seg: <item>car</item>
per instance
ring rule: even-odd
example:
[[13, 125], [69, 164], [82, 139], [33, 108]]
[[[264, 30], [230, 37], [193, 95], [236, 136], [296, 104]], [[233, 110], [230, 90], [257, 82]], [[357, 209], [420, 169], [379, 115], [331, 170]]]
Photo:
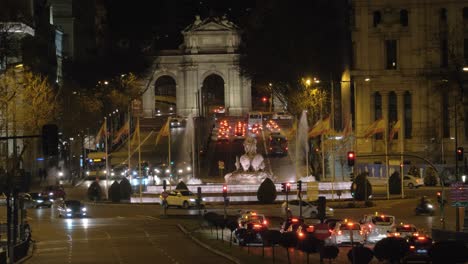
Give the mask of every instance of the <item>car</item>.
[[276, 120], [277, 119], [284, 119], [288, 120], [293, 119], [293, 116], [290, 114], [286, 112], [277, 112], [272, 115], [272, 119]]
[[403, 263], [414, 262], [421, 262], [430, 263], [430, 259], [429, 252], [433, 245], [433, 240], [429, 236], [422, 234], [415, 234], [407, 238], [407, 241], [409, 245], [409, 251], [403, 259]]
[[25, 198], [31, 202], [31, 207], [37, 208], [46, 207], [51, 208], [53, 200], [54, 199], [49, 198], [49, 196], [38, 192], [32, 192], [26, 195]]
[[234, 139], [244, 139], [246, 134], [246, 124], [240, 121], [238, 122], [237, 122], [234, 128]]
[[382, 239], [387, 237], [387, 234], [392, 231], [395, 226], [395, 218], [394, 216], [375, 213], [375, 214], [364, 215], [360, 223], [362, 224], [367, 236], [367, 241], [373, 243], [377, 242]]
[[[318, 204], [314, 204], [314, 202], [310, 202], [302, 201], [302, 216], [306, 218], [316, 218], [318, 215]], [[299, 216], [300, 214], [300, 201], [298, 200], [291, 200], [288, 204], [288, 208], [292, 215], [293, 216]], [[326, 217], [330, 217], [334, 215], [334, 209], [327, 206], [325, 209]], [[287, 211], [289, 210], [286, 210], [286, 202], [284, 202], [281, 209], [284, 215]]]
[[170, 127], [173, 128], [183, 127], [183, 126], [185, 123], [185, 118], [177, 116], [176, 117], [172, 117], [170, 120]]
[[234, 244], [237, 243], [241, 246], [246, 246], [247, 244], [252, 245], [252, 244], [263, 245], [263, 241], [260, 233], [269, 228], [259, 220], [253, 220], [251, 221], [247, 221], [244, 226], [236, 228], [232, 234]]
[[[185, 209], [192, 207], [197, 205], [197, 196], [190, 191], [181, 189], [182, 190], [176, 190], [168, 191], [168, 195], [166, 199], [167, 205], [168, 206], [174, 206], [181, 207]], [[201, 207], [202, 207], [206, 206], [203, 198], [200, 202]], [[162, 199], [163, 199], [161, 195], [160, 197]]]
[[335, 227], [337, 223], [345, 221], [343, 220], [345, 219], [335, 218], [326, 218], [328, 219], [324, 219], [324, 223], [328, 225], [331, 231], [332, 230], [335, 228]]
[[416, 188], [418, 188], [424, 185], [423, 179], [410, 175], [405, 175], [404, 178], [403, 182], [404, 186], [405, 186], [411, 189]]
[[260, 223], [263, 225], [267, 226], [268, 224], [268, 222], [266, 218], [263, 214], [259, 214], [253, 211], [246, 211], [240, 215], [237, 221], [239, 227], [245, 227], [246, 224], [249, 223], [253, 222]]
[[63, 187], [60, 185], [51, 185], [44, 188], [41, 194], [49, 197], [49, 199], [53, 199], [54, 201], [60, 199], [64, 200], [66, 198], [66, 194]]
[[267, 145], [268, 150], [268, 154], [273, 155], [287, 155], [288, 151], [288, 141], [286, 137], [280, 134], [271, 134], [268, 141], [268, 147]]
[[262, 130], [263, 129], [261, 124], [257, 123], [256, 123], [254, 124], [253, 124], [251, 128], [251, 132], [250, 135], [254, 137], [260, 134]]
[[64, 201], [58, 201], [57, 204], [57, 210], [60, 218], [61, 217], [86, 217], [87, 215], [87, 209], [80, 201], [76, 200], [66, 200]]
[[272, 133], [279, 133], [281, 130], [277, 123], [273, 120], [269, 120], [266, 125], [267, 129]]
[[365, 232], [361, 229], [361, 224], [350, 221], [345, 222], [338, 222], [333, 230], [332, 229], [331, 236], [324, 242], [327, 244], [333, 244], [337, 245], [346, 244], [365, 244]]
[[388, 234], [389, 237], [400, 237], [405, 238], [413, 236], [414, 234], [418, 232], [418, 231], [415, 225], [411, 224], [402, 224], [395, 226]]
[[215, 113], [222, 114], [223, 112], [223, 115], [226, 111], [224, 107], [222, 106], [220, 106], [216, 108], [212, 111]]
[[281, 233], [290, 232], [297, 232], [298, 228], [303, 225], [305, 224], [304, 218], [291, 216], [292, 217], [287, 217], [285, 221], [283, 221], [281, 225], [280, 230]]

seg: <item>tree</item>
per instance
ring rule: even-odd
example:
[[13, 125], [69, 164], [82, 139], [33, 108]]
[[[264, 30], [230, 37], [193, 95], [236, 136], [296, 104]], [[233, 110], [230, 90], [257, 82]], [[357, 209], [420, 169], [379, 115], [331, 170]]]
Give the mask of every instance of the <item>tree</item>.
[[108, 196], [111, 201], [115, 203], [119, 203], [121, 199], [121, 197], [120, 184], [116, 181], [114, 181], [112, 185], [110, 187], [108, 191]]
[[98, 181], [94, 181], [88, 188], [87, 192], [88, 198], [89, 200], [94, 201], [100, 201], [102, 193], [102, 190], [100, 186]]
[[376, 258], [380, 261], [386, 260], [392, 263], [399, 263], [402, 258], [409, 252], [409, 245], [405, 239], [398, 237], [389, 237], [381, 240], [376, 243], [374, 249], [374, 254]]
[[331, 264], [331, 262], [332, 259], [336, 259], [339, 253], [339, 248], [335, 245], [329, 245], [321, 247], [320, 251], [320, 255], [321, 259], [328, 259]]
[[431, 167], [428, 167], [425, 172], [424, 183], [427, 186], [436, 186], [438, 182], [438, 178], [437, 178], [435, 170]]
[[401, 194], [401, 188], [402, 180], [400, 176], [399, 172], [395, 172], [393, 173], [392, 173], [388, 181], [389, 181], [389, 190], [390, 194]]
[[270, 204], [274, 202], [276, 198], [277, 194], [276, 193], [276, 187], [270, 178], [266, 178], [261, 184], [257, 192], [257, 197], [259, 202], [265, 204]]
[[186, 184], [182, 181], [180, 181], [177, 185], [175, 189], [178, 190], [188, 190], [188, 188]]
[[372, 186], [367, 178], [368, 176], [368, 172], [364, 172], [359, 174], [355, 177], [355, 178], [351, 186], [351, 192], [355, 200], [362, 201], [367, 200], [372, 194]]
[[358, 247], [353, 247], [348, 251], [347, 256], [348, 260], [353, 264], [366, 264], [370, 263], [374, 256], [373, 252], [370, 248], [362, 246], [356, 246]]
[[121, 200], [128, 201], [130, 201], [132, 192], [132, 188], [130, 183], [127, 178], [124, 177], [121, 181], [120, 184], [120, 192]]

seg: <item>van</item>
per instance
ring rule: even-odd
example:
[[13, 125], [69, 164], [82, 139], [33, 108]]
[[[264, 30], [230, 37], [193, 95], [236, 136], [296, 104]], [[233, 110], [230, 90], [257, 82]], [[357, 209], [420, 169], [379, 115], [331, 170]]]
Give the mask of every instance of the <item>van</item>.
[[395, 226], [395, 217], [391, 215], [383, 215], [375, 214], [376, 215], [369, 214], [371, 215], [365, 215], [360, 222], [363, 226], [366, 232], [367, 238], [367, 242], [374, 243], [384, 238], [386, 238], [388, 233], [390, 233]]
[[258, 124], [262, 127], [262, 113], [260, 112], [249, 112], [248, 115], [248, 123], [247, 121], [248, 126], [248, 130], [252, 130], [253, 125]]
[[271, 155], [287, 155], [288, 151], [288, 141], [285, 136], [278, 134], [275, 133], [270, 135], [268, 143], [268, 153]]

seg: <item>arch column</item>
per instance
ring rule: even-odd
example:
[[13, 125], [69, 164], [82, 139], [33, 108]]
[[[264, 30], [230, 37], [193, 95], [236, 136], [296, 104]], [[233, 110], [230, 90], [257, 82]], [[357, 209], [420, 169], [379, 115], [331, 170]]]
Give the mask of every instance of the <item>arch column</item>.
[[[152, 117], [154, 116], [155, 102], [155, 87], [154, 83], [149, 83], [148, 88], [145, 92], [142, 97], [142, 101], [143, 113], [144, 117]], [[148, 80], [148, 83], [152, 80], [156, 81], [154, 77]]]
[[404, 141], [405, 137], [404, 130], [405, 132], [404, 107], [404, 99], [405, 91], [398, 91], [396, 92], [397, 96], [397, 111], [398, 119], [400, 122], [400, 128], [398, 132], [398, 138], [399, 146], [401, 147], [401, 151], [404, 151]]

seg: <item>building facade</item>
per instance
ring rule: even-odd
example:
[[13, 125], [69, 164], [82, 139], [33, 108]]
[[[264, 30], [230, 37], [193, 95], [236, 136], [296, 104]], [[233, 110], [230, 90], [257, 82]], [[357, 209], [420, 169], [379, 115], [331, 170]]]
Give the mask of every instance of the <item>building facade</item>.
[[[455, 145], [462, 146], [468, 139], [468, 127], [464, 121], [467, 111], [463, 103], [463, 92], [467, 73], [462, 72], [468, 57], [468, 0], [353, 0], [352, 5], [351, 25], [352, 35], [352, 57], [351, 78], [354, 89], [355, 102], [352, 111], [355, 117], [356, 149], [358, 155], [377, 154], [381, 155], [361, 159], [371, 162], [385, 162], [384, 152], [396, 154], [402, 152], [409, 154], [403, 159], [414, 163], [424, 163], [418, 158], [409, 156], [414, 155], [425, 158], [434, 163], [445, 164], [455, 164]], [[364, 135], [369, 126], [378, 119], [383, 119], [387, 130], [367, 138]], [[399, 120], [400, 126], [392, 141], [389, 137], [392, 127]]]
[[251, 108], [251, 81], [240, 75], [238, 64], [239, 55], [237, 52], [240, 41], [240, 32], [237, 26], [225, 18], [216, 18], [212, 17], [202, 20], [198, 15], [193, 23], [183, 30], [184, 42], [178, 50], [170, 50], [162, 51], [154, 62], [152, 70], [142, 85], [144, 92], [142, 98], [144, 115], [148, 117], [153, 116], [162, 110], [167, 112], [167, 106], [175, 107], [178, 114], [185, 116], [189, 114], [196, 116], [205, 116], [216, 108], [222, 108], [231, 115], [241, 115], [247, 113]]

